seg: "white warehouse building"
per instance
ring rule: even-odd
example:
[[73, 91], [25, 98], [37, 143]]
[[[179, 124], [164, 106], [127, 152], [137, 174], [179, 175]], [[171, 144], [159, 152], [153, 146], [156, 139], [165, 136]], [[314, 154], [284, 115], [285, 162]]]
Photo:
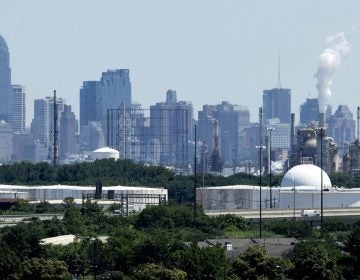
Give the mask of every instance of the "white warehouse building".
[[[318, 167], [311, 164], [302, 164], [294, 167], [287, 172], [283, 178], [280, 186], [271, 188], [271, 196], [274, 208], [286, 209], [289, 208], [320, 208], [321, 204], [321, 180], [323, 187], [323, 202], [324, 208], [356, 207], [360, 207], [360, 188], [349, 189], [333, 187], [327, 174]], [[233, 186], [205, 187], [196, 189], [196, 196], [197, 204], [201, 206], [205, 210], [259, 209], [260, 203], [260, 187], [247, 185], [235, 185]], [[264, 186], [261, 188], [262, 202], [262, 208], [270, 208], [270, 188]]]
[[[85, 186], [54, 185], [50, 186], [30, 186], [8, 185], [0, 185], [0, 199], [24, 199], [33, 202], [47, 201], [54, 204], [61, 204], [66, 197], [74, 197], [75, 203], [80, 204], [82, 203], [83, 195], [90, 194], [95, 194], [95, 187]], [[103, 199], [110, 195], [119, 196], [123, 195], [124, 197], [129, 194], [129, 197], [127, 202], [133, 210], [138, 211], [143, 209], [150, 204], [159, 204], [159, 202], [163, 200], [167, 201], [168, 197], [168, 193], [167, 189], [161, 188], [140, 187], [126, 186], [108, 186], [106, 187], [102, 187], [103, 198], [96, 201], [100, 204], [105, 205], [110, 205], [114, 203], [120, 203], [120, 201], [115, 199]]]

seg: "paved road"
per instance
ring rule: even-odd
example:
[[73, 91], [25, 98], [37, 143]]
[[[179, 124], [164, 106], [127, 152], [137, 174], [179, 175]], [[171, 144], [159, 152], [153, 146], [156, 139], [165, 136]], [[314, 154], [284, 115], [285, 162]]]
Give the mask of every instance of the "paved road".
[[[223, 214], [232, 214], [236, 215], [241, 216], [247, 219], [259, 219], [259, 209], [239, 209], [237, 210], [211, 210], [205, 211], [205, 215], [206, 214], [210, 216], [215, 216]], [[325, 208], [323, 212], [324, 217], [341, 217], [345, 216], [354, 218], [359, 217], [360, 219], [360, 208]], [[287, 218], [294, 218], [294, 209], [262, 209], [262, 218], [266, 219]], [[311, 218], [317, 218], [315, 217], [302, 217], [301, 214], [302, 209], [295, 209], [295, 217], [298, 218], [308, 219]], [[319, 211], [320, 214], [320, 209], [313, 209]]]

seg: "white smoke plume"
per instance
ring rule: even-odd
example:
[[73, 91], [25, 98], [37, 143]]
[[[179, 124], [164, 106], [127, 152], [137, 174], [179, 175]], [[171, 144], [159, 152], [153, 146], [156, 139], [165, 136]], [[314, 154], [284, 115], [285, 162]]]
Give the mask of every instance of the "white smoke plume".
[[319, 94], [318, 96], [319, 108], [320, 113], [325, 113], [328, 104], [331, 96], [330, 86], [331, 86], [335, 72], [340, 66], [346, 55], [350, 50], [351, 46], [349, 42], [345, 38], [344, 32], [341, 32], [327, 38], [326, 42], [330, 46], [324, 50], [320, 56], [320, 64], [318, 69], [315, 75], [313, 76], [317, 78], [317, 87]]

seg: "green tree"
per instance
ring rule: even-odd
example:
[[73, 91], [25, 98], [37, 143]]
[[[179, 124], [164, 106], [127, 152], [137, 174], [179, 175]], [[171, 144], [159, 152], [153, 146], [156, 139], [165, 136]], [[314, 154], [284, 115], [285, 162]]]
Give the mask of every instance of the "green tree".
[[22, 272], [21, 267], [20, 259], [17, 256], [15, 252], [11, 250], [7, 244], [1, 242], [0, 247], [1, 245], [0, 256], [0, 279], [7, 280], [13, 280], [20, 279], [21, 273]]
[[68, 280], [72, 278], [69, 272], [65, 263], [56, 259], [51, 259], [33, 258], [26, 260], [23, 264], [23, 275], [22, 279], [27, 280], [31, 279], [42, 280]]
[[315, 240], [309, 240], [297, 243], [293, 251], [289, 253], [288, 257], [292, 261], [294, 265], [294, 269], [291, 276], [295, 279], [322, 279], [326, 280], [337, 279], [341, 279], [341, 275], [340, 270], [337, 264], [338, 256], [335, 251], [327, 241]]
[[174, 266], [181, 269], [187, 273], [188, 279], [192, 280], [213, 279], [221, 279], [225, 276], [231, 276], [231, 266], [229, 261], [225, 254], [224, 249], [218, 246], [212, 247], [208, 247], [200, 248], [193, 244], [190, 248], [184, 248], [184, 249], [175, 251], [172, 256]]
[[251, 246], [243, 253], [239, 256], [233, 264], [234, 272], [241, 279], [282, 279], [286, 275], [287, 275], [292, 266], [290, 262], [286, 260], [281, 258], [271, 257], [267, 255], [266, 251], [264, 246], [254, 245], [256, 246]]
[[84, 229], [84, 220], [79, 209], [74, 207], [70, 207], [66, 209], [64, 213], [63, 221], [65, 228], [68, 233], [75, 234], [83, 233]]
[[176, 268], [170, 269], [165, 267], [161, 264], [157, 264], [151, 263], [152, 264], [148, 264], [137, 267], [134, 273], [134, 277], [138, 280], [183, 280], [187, 279], [187, 275], [186, 272]]

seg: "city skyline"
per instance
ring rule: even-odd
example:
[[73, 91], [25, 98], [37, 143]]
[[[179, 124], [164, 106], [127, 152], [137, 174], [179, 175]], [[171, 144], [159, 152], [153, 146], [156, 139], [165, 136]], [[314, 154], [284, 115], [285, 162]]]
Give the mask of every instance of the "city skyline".
[[[317, 98], [315, 74], [319, 63], [319, 56], [326, 46], [325, 38], [343, 30], [352, 46], [352, 50], [335, 76], [332, 88], [333, 95], [331, 105], [349, 104], [351, 112], [355, 112], [354, 98], [360, 89], [360, 81], [351, 78], [356, 71], [356, 63], [359, 59], [359, 20], [356, 14], [358, 4], [355, 0], [342, 7], [346, 12], [339, 14], [337, 5], [326, 5], [329, 1], [319, 1], [315, 3], [308, 1], [289, 3], [282, 1], [271, 3], [254, 2], [246, 4], [230, 1], [222, 5], [209, 1], [169, 3], [162, 1], [129, 3], [122, 1], [110, 1], [105, 4], [85, 1], [55, 3], [48, 1], [14, 1], [0, 4], [0, 33], [8, 43], [10, 54], [10, 66], [12, 70], [13, 83], [26, 86], [28, 104], [32, 104], [32, 100], [50, 95], [53, 89], [73, 106], [75, 114], [79, 118], [79, 90], [83, 81], [99, 79], [99, 73], [111, 69], [130, 69], [133, 88], [133, 99], [146, 107], [156, 103], [168, 88], [177, 90], [180, 99], [193, 102], [195, 111], [199, 111], [203, 104], [217, 104], [224, 100], [249, 107], [252, 121], [256, 120], [256, 111], [261, 104], [262, 90], [277, 87], [277, 53], [279, 45], [281, 50], [281, 74], [283, 87], [292, 89], [292, 111], [298, 114], [300, 105], [308, 97]], [[33, 115], [32, 107], [27, 113], [27, 127]], [[77, 13], [80, 8], [87, 13]]]

